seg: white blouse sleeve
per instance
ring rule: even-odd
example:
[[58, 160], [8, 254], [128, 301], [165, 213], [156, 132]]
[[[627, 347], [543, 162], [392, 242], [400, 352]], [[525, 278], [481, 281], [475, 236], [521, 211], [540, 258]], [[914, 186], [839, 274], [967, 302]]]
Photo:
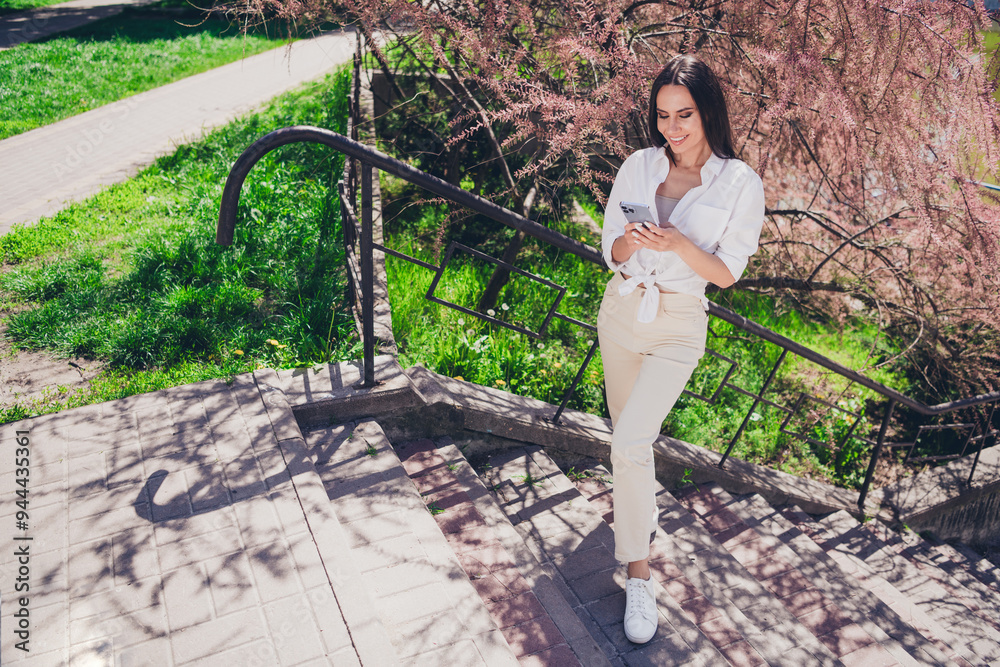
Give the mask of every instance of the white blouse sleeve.
[[748, 263], [749, 257], [755, 253], [758, 248], [758, 243], [763, 224], [765, 205], [762, 181], [756, 174], [751, 172], [734, 205], [732, 217], [719, 241], [718, 246], [714, 254], [723, 261], [736, 281], [740, 279]]
[[634, 200], [635, 176], [636, 154], [632, 154], [622, 165], [618, 173], [607, 201], [602, 232], [602, 248], [604, 260], [609, 268], [614, 271], [619, 271], [626, 263], [614, 261], [612, 257], [612, 246], [617, 238], [624, 236], [627, 221], [619, 205], [621, 201]]

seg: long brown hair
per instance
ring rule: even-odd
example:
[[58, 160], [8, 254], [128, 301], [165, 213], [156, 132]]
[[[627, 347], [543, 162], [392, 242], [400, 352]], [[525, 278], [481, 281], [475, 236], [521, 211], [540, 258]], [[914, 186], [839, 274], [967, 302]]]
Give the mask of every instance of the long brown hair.
[[681, 85], [688, 89], [697, 106], [707, 140], [714, 154], [722, 158], [736, 158], [726, 100], [716, 75], [704, 62], [692, 55], [680, 55], [673, 58], [656, 77], [652, 85], [649, 102], [648, 121], [649, 134], [655, 146], [664, 148], [673, 163], [674, 157], [668, 143], [657, 127], [656, 98], [661, 88], [666, 85]]

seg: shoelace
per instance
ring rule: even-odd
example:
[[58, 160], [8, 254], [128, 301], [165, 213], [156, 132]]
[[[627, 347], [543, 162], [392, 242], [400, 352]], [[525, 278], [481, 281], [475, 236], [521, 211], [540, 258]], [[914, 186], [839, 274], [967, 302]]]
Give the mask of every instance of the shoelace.
[[638, 580], [629, 580], [627, 586], [631, 595], [626, 595], [628, 603], [625, 616], [626, 620], [637, 613], [645, 618], [655, 615], [655, 606], [644, 583]]

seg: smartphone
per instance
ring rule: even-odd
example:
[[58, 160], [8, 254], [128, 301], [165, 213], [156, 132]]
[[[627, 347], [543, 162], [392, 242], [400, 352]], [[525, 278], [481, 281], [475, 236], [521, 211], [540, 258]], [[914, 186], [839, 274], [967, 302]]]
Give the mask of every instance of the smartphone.
[[640, 203], [621, 201], [620, 207], [628, 222], [644, 224], [649, 227], [658, 226], [658, 224], [650, 209], [646, 204]]

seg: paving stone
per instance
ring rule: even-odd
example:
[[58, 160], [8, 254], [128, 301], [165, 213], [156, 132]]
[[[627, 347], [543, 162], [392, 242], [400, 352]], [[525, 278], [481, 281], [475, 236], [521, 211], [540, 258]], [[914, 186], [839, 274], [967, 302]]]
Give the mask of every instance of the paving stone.
[[849, 654], [840, 656], [840, 659], [846, 667], [878, 667], [889, 666], [899, 664], [884, 648], [877, 644], [870, 644]]
[[387, 596], [428, 584], [438, 583], [435, 566], [429, 561], [423, 560], [421, 561], [411, 561], [367, 572], [363, 576], [367, 588], [377, 597]]
[[617, 593], [623, 589], [625, 578], [621, 568], [616, 564], [615, 568], [594, 573], [589, 576], [569, 581], [568, 584], [583, 604]]
[[452, 610], [442, 614], [423, 617], [395, 627], [391, 637], [398, 654], [402, 659], [416, 656], [466, 639], [466, 630], [458, 616]]
[[110, 639], [115, 648], [125, 647], [153, 639], [165, 637], [167, 633], [167, 622], [164, 607], [156, 606], [142, 609], [127, 611], [119, 610], [112, 607], [106, 608], [103, 613], [70, 622], [70, 640], [72, 644], [80, 644], [103, 639]]
[[721, 615], [702, 622], [698, 626], [702, 633], [718, 647], [723, 647], [740, 640], [744, 637], [733, 623]]
[[458, 555], [458, 560], [467, 574], [471, 577], [483, 576], [497, 571], [516, 567], [515, 563], [504, 547], [494, 545], [490, 547], [468, 551]]
[[513, 654], [503, 634], [495, 629], [488, 632], [484, 632], [472, 635], [471, 639], [479, 653], [487, 665], [501, 667], [514, 667], [520, 663]]
[[[779, 599], [807, 589], [814, 588], [811, 582], [797, 570], [793, 568], [788, 568], [779, 574], [765, 581], [764, 585]], [[771, 560], [782, 560], [777, 558]]]
[[147, 483], [148, 491], [152, 501], [152, 520], [159, 521], [190, 516], [193, 512], [187, 484], [182, 474], [158, 474], [150, 475]]
[[337, 500], [337, 515], [341, 521], [346, 522], [373, 517], [382, 514], [407, 510], [417, 510], [426, 511], [419, 499], [412, 491], [412, 487], [406, 478], [395, 477], [390, 479], [373, 479], [367, 482], [363, 488], [347, 493], [336, 487], [332, 500]]
[[545, 609], [537, 599], [533, 592], [529, 591], [507, 598], [486, 603], [490, 613], [501, 629], [522, 623], [529, 620], [543, 616], [547, 613]]
[[511, 648], [518, 657], [523, 657], [549, 648], [563, 642], [562, 634], [551, 620], [543, 617], [530, 620], [515, 626], [500, 629]]
[[326, 653], [320, 638], [320, 633], [313, 619], [310, 606], [305, 595], [298, 595], [264, 604], [263, 609], [277, 657], [280, 665], [296, 665], [307, 660], [318, 658]]
[[313, 614], [313, 618], [319, 627], [323, 644], [328, 655], [338, 654], [342, 652], [354, 656], [351, 660], [358, 662], [357, 650], [353, 646], [351, 636], [338, 601], [329, 585], [325, 585], [306, 591], [305, 595]]
[[166, 607], [170, 630], [176, 636], [177, 631], [207, 622], [213, 618], [209, 579], [202, 564], [196, 563], [185, 567], [174, 570], [163, 575], [163, 596]]
[[452, 546], [456, 554], [498, 547], [503, 547], [490, 529], [483, 524], [477, 524], [456, 532], [445, 533], [445, 537]]
[[[138, 579], [129, 585], [119, 587], [87, 596], [73, 598], [68, 600], [68, 605], [51, 605], [53, 611], [58, 610], [60, 614], [68, 607], [70, 623], [90, 617], [98, 617], [107, 614], [110, 610], [116, 613], [126, 613], [154, 607], [162, 607], [164, 603], [160, 576], [154, 575], [142, 579]], [[35, 612], [40, 611], [36, 600], [32, 600]]]
[[624, 656], [625, 664], [631, 667], [650, 667], [668, 665], [677, 665], [698, 664], [694, 659], [694, 652], [678, 634], [659, 633], [647, 644], [637, 648]]
[[475, 644], [471, 639], [465, 639], [449, 645], [434, 649], [408, 659], [402, 664], [406, 667], [437, 667], [441, 665], [457, 665], [472, 667], [485, 666], [489, 664], [484, 661]]
[[520, 575], [504, 580], [497, 576], [503, 574], [498, 572], [497, 574], [489, 574], [472, 580], [473, 585], [482, 599], [488, 603], [506, 600], [530, 591], [530, 587]]
[[799, 617], [799, 621], [809, 629], [815, 636], [820, 637], [850, 624], [851, 624], [851, 619], [835, 605], [829, 605], [810, 612]]
[[170, 654], [170, 647], [169, 640], [165, 637], [158, 637], [123, 649], [117, 653], [116, 664], [120, 667], [168, 667], [172, 665]]
[[256, 640], [233, 649], [228, 650], [186, 663], [184, 663], [184, 667], [216, 667], [220, 665], [275, 665], [279, 664], [276, 650], [272, 642], [268, 640]]
[[427, 556], [419, 541], [411, 535], [402, 535], [372, 543], [355, 546], [352, 550], [357, 566], [362, 573], [401, 564], [405, 562], [425, 560]]
[[574, 552], [562, 557], [554, 558], [553, 562], [568, 582], [599, 572], [619, 567], [618, 563], [611, 552], [602, 546], [593, 548], [578, 552]]
[[[761, 655], [745, 639], [732, 643], [719, 649], [733, 667], [755, 667], [763, 664], [767, 664]], [[796, 664], [790, 662], [787, 664]]]
[[240, 542], [239, 530], [231, 525], [220, 525], [212, 532], [194, 536], [187, 539], [176, 540], [171, 542], [158, 541], [161, 547], [169, 543], [170, 549], [159, 549], [160, 566], [165, 571], [186, 566], [208, 558], [233, 553], [239, 551], [243, 548]]
[[74, 497], [90, 495], [94, 493], [106, 490], [106, 465], [103, 453], [94, 453], [78, 458], [70, 468], [68, 481], [70, 497]]
[[390, 538], [394, 538], [406, 535], [408, 531], [408, 524], [405, 511], [382, 514], [378, 516], [350, 522], [344, 522], [343, 527], [349, 540], [349, 546], [355, 546], [363, 544], [373, 544]]
[[415, 477], [426, 473], [434, 469], [439, 469], [447, 466], [447, 460], [436, 451], [436, 446], [431, 439], [422, 439], [399, 444], [395, 446], [395, 450], [408, 475]]
[[569, 646], [565, 644], [561, 644], [523, 658], [519, 662], [522, 667], [576, 667], [582, 664]]
[[659, 582], [664, 583], [682, 577], [683, 573], [670, 558], [659, 558], [649, 560], [649, 566], [652, 574]]
[[428, 507], [433, 506], [441, 510], [447, 510], [472, 503], [471, 497], [464, 491], [459, 491], [452, 489], [446, 489], [441, 491], [428, 494], [422, 495], [422, 500]]
[[613, 595], [602, 598], [585, 606], [586, 610], [597, 623], [602, 627], [615, 624], [620, 624], [623, 620], [624, 616], [626, 599], [624, 590]]
[[841, 656], [849, 654], [871, 644], [875, 643], [873, 639], [867, 632], [857, 624], [849, 623], [817, 638], [836, 656]]
[[216, 485], [225, 480], [225, 486], [231, 494], [234, 502], [266, 493], [268, 487], [265, 482], [265, 476], [261, 469], [256, 456], [241, 456], [227, 461], [223, 464], [216, 464], [207, 472]]
[[449, 599], [443, 587], [437, 583], [431, 583], [383, 596], [378, 602], [379, 614], [388, 627], [393, 627], [431, 615], [438, 615], [452, 609]]
[[204, 564], [209, 593], [215, 615], [222, 616], [259, 605], [253, 584], [254, 580], [248, 556], [245, 552], [239, 551], [220, 557], [207, 559]]
[[[147, 475], [158, 469], [172, 471], [181, 470], [187, 466], [207, 463], [219, 458], [215, 443], [209, 432], [200, 432], [181, 434], [170, 432], [159, 432], [143, 436], [140, 428], [140, 448], [147, 467]], [[140, 419], [140, 424], [145, 423]]]
[[708, 600], [704, 595], [700, 595], [686, 600], [679, 605], [684, 611], [696, 624], [700, 626], [704, 623], [720, 618], [722, 615], [722, 611]]
[[83, 596], [110, 589], [113, 585], [113, 551], [111, 542], [108, 538], [71, 545], [68, 551], [68, 576], [70, 584], [70, 593], [74, 596]]
[[93, 641], [77, 644], [70, 647], [69, 654], [69, 664], [74, 665], [81, 664], [99, 667], [113, 667], [114, 663], [113, 644], [112, 640], [108, 638], [102, 638]]
[[702, 596], [701, 591], [691, 582], [686, 577], [682, 577], [661, 583], [671, 597], [678, 602], [682, 604], [689, 600], [695, 599]]
[[267, 632], [261, 609], [251, 609], [197, 623], [171, 633], [170, 640], [175, 660], [179, 662], [190, 661], [214, 655], [266, 637]]

